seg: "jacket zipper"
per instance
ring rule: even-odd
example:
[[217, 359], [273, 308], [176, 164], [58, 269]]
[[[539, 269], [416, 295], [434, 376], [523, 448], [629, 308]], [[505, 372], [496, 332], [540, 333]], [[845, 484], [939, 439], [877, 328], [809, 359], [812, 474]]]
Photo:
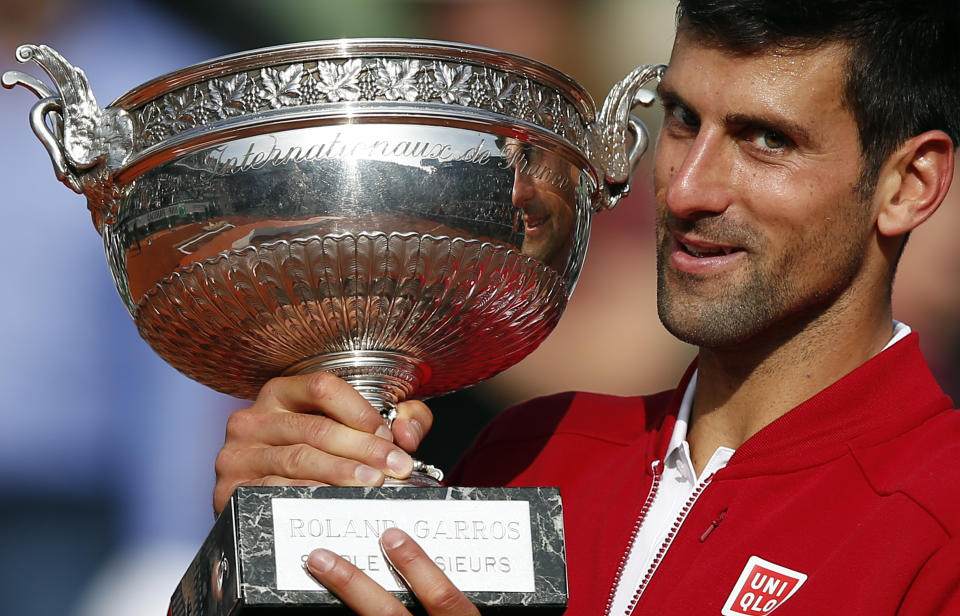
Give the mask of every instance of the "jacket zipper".
[[[712, 481], [715, 474], [711, 474], [699, 483], [680, 511], [678, 516], [653, 559], [625, 611], [625, 616], [631, 615], [672, 542], [690, 511], [704, 490]], [[603, 616], [609, 616], [617, 589], [621, 581], [622, 574], [633, 547], [634, 541], [655, 498], [660, 482], [662, 471], [660, 467], [660, 461], [653, 462], [654, 479], [650, 491], [638, 517], [618, 566], [605, 611]]]
[[651, 506], [654, 501], [659, 488], [662, 475], [662, 462], [656, 459], [651, 465], [651, 470], [653, 473], [653, 480], [647, 497], [638, 516], [628, 539], [627, 546], [619, 562], [604, 612], [604, 616], [610, 616], [611, 611], [617, 589], [621, 580], [622, 574], [628, 559], [635, 539]]
[[705, 542], [708, 538], [711, 533], [717, 528], [724, 519], [726, 515], [727, 509], [721, 510], [717, 518], [712, 521], [705, 531], [700, 537], [700, 542]]

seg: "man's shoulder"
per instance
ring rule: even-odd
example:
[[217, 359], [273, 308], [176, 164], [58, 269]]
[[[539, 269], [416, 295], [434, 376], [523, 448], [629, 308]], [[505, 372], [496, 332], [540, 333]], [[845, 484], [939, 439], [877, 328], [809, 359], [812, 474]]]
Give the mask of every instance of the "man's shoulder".
[[573, 475], [600, 464], [611, 464], [632, 452], [643, 458], [654, 449], [651, 444], [663, 440], [655, 438], [669, 429], [667, 420], [676, 405], [673, 392], [668, 391], [650, 396], [622, 397], [581, 392], [567, 392], [530, 400], [504, 411], [487, 426], [450, 475], [449, 480], [452, 485], [562, 485], [571, 483]]
[[670, 410], [675, 391], [669, 390], [655, 394], [642, 396], [618, 396], [587, 392], [571, 391], [532, 399], [507, 409], [495, 418], [484, 435], [486, 442], [509, 440], [544, 439], [561, 433], [573, 434], [627, 444], [634, 441], [645, 433], [660, 426]]
[[956, 496], [960, 488], [960, 411], [951, 409], [937, 413], [916, 426], [889, 440], [854, 449], [856, 456], [867, 479], [875, 491], [882, 496], [902, 496], [910, 499], [931, 516], [952, 536], [960, 538], [960, 499]]

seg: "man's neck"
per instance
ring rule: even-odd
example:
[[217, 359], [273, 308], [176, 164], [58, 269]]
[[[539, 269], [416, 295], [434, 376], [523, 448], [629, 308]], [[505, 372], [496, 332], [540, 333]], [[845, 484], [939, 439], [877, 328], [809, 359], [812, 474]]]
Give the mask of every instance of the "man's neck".
[[761, 344], [743, 345], [733, 349], [699, 349], [698, 380], [688, 435], [693, 463], [698, 475], [719, 445], [735, 449], [766, 426], [852, 371], [880, 352], [894, 333], [889, 308], [850, 327], [824, 325], [831, 320], [815, 320], [783, 339]]

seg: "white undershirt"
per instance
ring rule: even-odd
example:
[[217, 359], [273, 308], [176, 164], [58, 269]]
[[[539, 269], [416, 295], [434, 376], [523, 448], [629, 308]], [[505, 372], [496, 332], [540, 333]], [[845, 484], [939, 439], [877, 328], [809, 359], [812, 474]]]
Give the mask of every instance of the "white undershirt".
[[[654, 562], [656, 556], [682, 512], [684, 505], [691, 500], [699, 485], [725, 466], [736, 450], [721, 446], [716, 449], [698, 477], [695, 472], [686, 438], [698, 376], [695, 371], [685, 391], [664, 460], [660, 484], [639, 530], [634, 539], [628, 559], [621, 576], [610, 612], [611, 616], [627, 614], [637, 589]], [[894, 334], [883, 350], [887, 349], [910, 333], [910, 327], [894, 320]]]

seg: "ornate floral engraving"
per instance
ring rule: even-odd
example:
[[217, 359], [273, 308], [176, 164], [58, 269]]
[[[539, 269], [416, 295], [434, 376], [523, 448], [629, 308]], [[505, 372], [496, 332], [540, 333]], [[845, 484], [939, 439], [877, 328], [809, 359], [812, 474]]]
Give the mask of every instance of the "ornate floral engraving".
[[585, 142], [585, 127], [579, 115], [574, 107], [568, 103], [564, 103], [561, 119], [562, 123], [562, 134], [571, 142], [577, 144], [581, 144]]
[[562, 134], [563, 125], [561, 120], [562, 110], [562, 104], [561, 97], [557, 94], [553, 92], [544, 92], [546, 96], [542, 108], [542, 113], [543, 125], [554, 132]]
[[388, 101], [438, 103], [461, 106], [500, 113], [534, 123], [565, 138], [578, 147], [585, 148], [585, 121], [578, 108], [558, 90], [507, 71], [451, 61], [366, 57], [309, 62], [266, 67], [210, 80], [175, 91], [145, 105], [134, 112], [139, 128], [137, 149], [142, 150], [175, 135], [207, 123], [284, 107], [360, 101]]
[[304, 73], [303, 64], [295, 64], [283, 69], [268, 67], [260, 70], [263, 88], [259, 95], [274, 109], [297, 104], [301, 96], [300, 88]]
[[198, 100], [199, 93], [196, 84], [185, 89], [174, 93], [164, 98], [163, 115], [172, 133], [177, 133], [202, 123], [197, 115], [197, 111], [202, 105], [202, 100]]
[[453, 65], [446, 63], [436, 62], [434, 68], [436, 89], [441, 100], [445, 103], [457, 103], [463, 105], [470, 105], [471, 95], [468, 84], [472, 76], [472, 68], [467, 65]]
[[[362, 62], [358, 57], [341, 63], [329, 62], [320, 62], [311, 77], [310, 83], [317, 93], [324, 95], [329, 102], [348, 101], [357, 101], [361, 95], [359, 79], [362, 68]], [[316, 98], [312, 102], [320, 102], [320, 98]]]
[[377, 83], [377, 76], [375, 67], [373, 67], [362, 71], [362, 72], [358, 81], [361, 92], [360, 100], [375, 100], [378, 96]]
[[171, 134], [169, 125], [165, 120], [159, 105], [155, 104], [151, 104], [144, 108], [139, 117], [141, 128], [141, 139], [148, 144], [156, 143], [164, 139]]
[[520, 82], [513, 76], [503, 73], [495, 71], [487, 71], [488, 78], [484, 81], [487, 85], [487, 92], [492, 110], [502, 113], [509, 114], [513, 112], [515, 108], [515, 92]]
[[205, 100], [205, 105], [216, 113], [219, 119], [223, 119], [243, 114], [246, 106], [246, 101], [250, 100], [253, 89], [253, 80], [249, 79], [247, 73], [239, 73], [225, 80], [216, 79], [210, 82], [207, 89], [208, 95]]
[[521, 118], [527, 121], [543, 126], [544, 124], [544, 108], [546, 104], [543, 91], [527, 79], [522, 89], [521, 98], [518, 107], [518, 112]]
[[394, 101], [403, 99], [411, 102], [416, 101], [418, 96], [417, 83], [417, 74], [420, 69], [420, 60], [380, 60], [379, 65], [380, 69], [377, 74], [376, 85], [388, 101]]

